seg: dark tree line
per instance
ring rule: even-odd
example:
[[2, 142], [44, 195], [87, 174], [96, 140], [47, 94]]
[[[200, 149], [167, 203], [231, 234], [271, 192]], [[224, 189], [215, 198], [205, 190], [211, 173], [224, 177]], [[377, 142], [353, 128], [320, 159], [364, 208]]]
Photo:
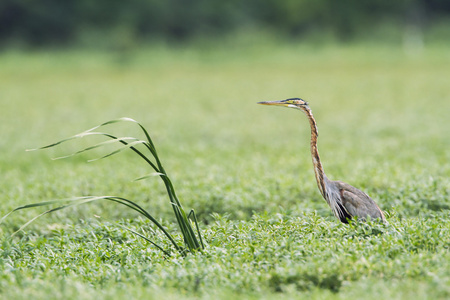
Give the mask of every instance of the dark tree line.
[[44, 45], [49, 43], [60, 45], [76, 43], [81, 33], [92, 31], [100, 34], [121, 28], [138, 40], [147, 40], [160, 37], [169, 39], [184, 40], [200, 35], [217, 35], [250, 26], [263, 28], [294, 36], [300, 36], [313, 32], [328, 31], [343, 39], [352, 37], [359, 31], [387, 22], [399, 25], [410, 23], [426, 26], [436, 21], [450, 17], [450, 1], [445, 0], [271, 0], [150, 0], [34, 0], [0, 0], [0, 45], [7, 45], [13, 41], [18, 40], [30, 45]]

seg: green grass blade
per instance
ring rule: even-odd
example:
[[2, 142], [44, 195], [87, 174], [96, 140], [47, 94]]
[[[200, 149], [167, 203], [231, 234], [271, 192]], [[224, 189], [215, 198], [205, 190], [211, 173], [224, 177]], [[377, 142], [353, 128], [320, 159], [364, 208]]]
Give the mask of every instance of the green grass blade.
[[138, 181], [150, 178], [157, 176], [166, 176], [165, 174], [158, 172], [153, 172], [155, 173], [148, 174], [137, 178], [132, 181]]
[[166, 186], [167, 191], [170, 197], [172, 203], [176, 204], [177, 206], [182, 207], [182, 206], [175, 192], [175, 190], [172, 183], [170, 179], [167, 175], [167, 173], [164, 174], [167, 176], [161, 177], [161, 178]]
[[[142, 238], [153, 245], [160, 250], [166, 255], [170, 257], [171, 257], [171, 254], [165, 250], [160, 246], [142, 234], [136, 231], [121, 224], [116, 223], [109, 220], [105, 218], [102, 219], [104, 219], [134, 234]], [[99, 216], [98, 218], [100, 218]]]
[[[83, 133], [87, 133], [92, 132], [92, 131], [104, 126], [120, 122], [127, 121], [128, 121], [129, 118], [124, 117], [126, 118], [121, 118], [108, 121], [94, 127], [83, 132]], [[135, 123], [136, 121], [133, 120]], [[131, 120], [133, 119], [129, 119]]]
[[[10, 236], [14, 236], [17, 233], [22, 230], [37, 219], [49, 213], [53, 212], [66, 208], [76, 205], [88, 202], [93, 200], [86, 199], [88, 200], [85, 200], [81, 201], [78, 203], [72, 203], [58, 207], [48, 210], [34, 217], [23, 225], [16, 231]], [[41, 203], [36, 203], [38, 204], [34, 206], [42, 206]], [[23, 206], [22, 209], [24, 208]]]
[[172, 236], [154, 217], [141, 207], [139, 205], [132, 201], [121, 197], [109, 196], [104, 196], [102, 197], [98, 197], [96, 198], [103, 199], [113, 201], [124, 205], [129, 207], [145, 216], [147, 218], [157, 226], [166, 236], [171, 242], [177, 250], [180, 250], [180, 246], [177, 244]]
[[126, 143], [125, 146], [121, 147], [121, 148], [111, 152], [111, 153], [108, 154], [101, 157], [89, 160], [89, 162], [91, 162], [106, 158], [121, 152], [126, 149], [132, 148], [133, 147], [134, 149], [134, 146], [139, 144], [143, 144], [147, 143], [146, 141], [138, 140], [130, 143]]
[[[139, 141], [139, 140], [133, 137], [121, 137], [119, 138], [105, 141], [92, 146], [90, 146], [81, 150], [80, 150], [68, 155], [54, 158], [54, 160], [63, 159], [71, 157], [82, 153], [87, 151], [91, 150], [110, 144], [116, 143], [121, 141], [130, 140]], [[104, 134], [102, 133], [102, 135], [106, 135]], [[144, 142], [146, 141], [141, 141]]]
[[80, 138], [91, 135], [103, 135], [106, 133], [98, 132], [83, 132], [78, 134], [77, 134], [68, 138], [66, 138], [57, 142], [41, 147], [32, 149], [28, 149], [25, 151], [33, 151], [51, 148], [52, 147], [54, 147], [68, 141]]
[[196, 250], [200, 248], [200, 245], [195, 235], [191, 225], [185, 213], [184, 209], [181, 208], [175, 205], [174, 204], [175, 209], [180, 217], [179, 226], [180, 224], [180, 230], [182, 231], [185, 241], [185, 242], [188, 246], [190, 250]]
[[150, 151], [155, 158], [159, 169], [162, 171], [160, 172], [166, 173], [163, 167], [157, 154], [156, 148], [148, 132], [142, 124], [141, 124], [135, 120], [130, 118], [122, 118], [119, 120], [126, 121], [136, 123], [141, 129], [146, 137], [148, 144], [147, 146]]
[[[140, 180], [155, 176], [160, 176], [165, 186], [178, 224], [184, 239], [184, 241], [189, 251], [202, 250], [204, 246], [196, 217], [193, 211], [187, 216], [176, 194], [174, 187], [161, 162], [153, 142], [147, 130], [138, 122], [130, 118], [119, 118], [101, 124], [83, 132], [68, 138], [38, 149], [44, 149], [53, 147], [70, 140], [92, 135], [101, 135], [111, 139], [83, 149], [66, 156], [56, 158], [59, 159], [69, 157], [110, 144], [119, 142], [124, 146], [103, 156], [89, 161], [93, 161], [105, 158], [116, 154], [127, 149], [132, 150], [149, 164], [155, 172], [135, 179]], [[179, 252], [185, 255], [185, 249], [178, 245], [170, 234], [156, 219], [140, 206], [133, 202], [124, 198], [112, 196], [100, 196], [98, 197], [81, 197], [73, 200], [81, 204], [87, 202], [103, 199], [119, 203], [128, 207], [138, 212], [147, 218], [161, 230]], [[141, 140], [131, 137], [117, 137], [108, 133], [94, 131], [98, 128], [120, 122], [132, 122], [138, 125], [146, 137], [147, 141]], [[155, 162], [146, 155], [140, 150], [135, 147], [140, 144], [144, 145], [153, 157]], [[45, 212], [30, 221], [26, 225], [30, 223], [40, 216], [50, 212], [64, 208], [76, 204], [72, 203]], [[50, 202], [43, 202], [41, 203], [28, 205], [16, 209], [16, 210], [28, 208], [50, 204]], [[198, 236], [197, 237], [190, 219], [193, 216]], [[11, 212], [1, 219], [2, 220], [10, 214]]]
[[[140, 156], [143, 159], [157, 172], [161, 172], [160, 171], [158, 168], [149, 158], [136, 148], [134, 147], [130, 147], [130, 149]], [[116, 139], [118, 138], [110, 134], [103, 134], [106, 136], [112, 139]], [[125, 145], [127, 145], [127, 142], [123, 141], [118, 141]], [[148, 146], [145, 142], [144, 145]]]
[[125, 117], [115, 120], [118, 122], [122, 121], [131, 122], [132, 122], [136, 124], [140, 127], [147, 139], [151, 148], [156, 152], [156, 149], [152, 140], [150, 137], [150, 136], [147, 131], [140, 123], [135, 120], [131, 118]]
[[[0, 219], [0, 223], [2, 223], [4, 220], [6, 218], [11, 214], [16, 211], [24, 209], [32, 208], [36, 207], [45, 206], [53, 204], [61, 203], [71, 201], [74, 199], [70, 198], [72, 199], [67, 199], [55, 200], [47, 201], [25, 205], [18, 207], [14, 209], [8, 213]], [[82, 199], [88, 198], [90, 197], [79, 197], [77, 198]]]
[[[100, 135], [105, 136], [113, 140], [107, 142], [109, 143], [119, 142], [125, 145], [129, 145], [125, 140], [126, 138], [119, 138], [108, 133], [100, 132], [91, 132], [88, 130], [79, 134], [73, 136], [59, 141], [55, 143], [49, 145], [34, 149], [28, 149], [28, 151], [40, 150], [50, 148], [61, 144], [68, 141], [90, 135]], [[136, 148], [132, 146], [128, 147], [142, 158], [157, 172], [159, 172], [158, 167], [140, 151]], [[60, 159], [67, 158], [86, 151], [99, 147], [104, 144], [101, 143], [94, 146], [87, 148], [66, 156], [55, 158], [53, 159]], [[97, 129], [98, 127], [121, 121], [122, 120], [112, 120], [114, 121], [103, 123], [102, 125], [94, 127], [95, 128], [89, 129], [92, 130]], [[139, 139], [131, 138], [137, 140]]]
[[116, 225], [138, 236], [142, 238], [153, 245], [160, 250], [166, 255], [170, 257], [171, 257], [171, 254], [163, 249], [163, 248], [145, 236], [127, 227], [120, 224], [115, 223], [115, 225]]
[[119, 203], [128, 207], [138, 212], [147, 218], [159, 228], [166, 236], [177, 250], [177, 251], [181, 251], [181, 248], [176, 242], [170, 233], [150, 214], [136, 203], [130, 200], [124, 198], [113, 196], [88, 196], [86, 197], [79, 197], [71, 199], [59, 200], [36, 203], [19, 207], [15, 209], [3, 217], [2, 220], [15, 211], [28, 208], [43, 206], [60, 202], [65, 202], [69, 201], [74, 202], [66, 205], [65, 205], [46, 211], [35, 217], [20, 227], [13, 235], [27, 226], [43, 215], [59, 210], [72, 206], [95, 201], [100, 200], [107, 200]]
[[188, 217], [190, 219], [192, 214], [194, 221], [197, 231], [198, 237], [199, 237], [202, 248], [203, 249], [205, 248], [200, 231], [197, 218], [196, 219], [196, 215], [194, 209], [192, 209], [189, 214]]

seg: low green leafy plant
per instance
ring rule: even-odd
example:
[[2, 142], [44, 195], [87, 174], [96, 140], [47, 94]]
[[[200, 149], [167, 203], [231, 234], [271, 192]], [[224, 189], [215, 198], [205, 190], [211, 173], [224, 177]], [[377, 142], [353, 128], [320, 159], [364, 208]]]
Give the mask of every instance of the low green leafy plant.
[[[155, 176], [159, 176], [162, 180], [165, 186], [172, 207], [184, 241], [184, 245], [180, 245], [170, 233], [147, 211], [135, 202], [122, 197], [112, 196], [89, 196], [58, 200], [48, 201], [30, 204], [18, 207], [7, 214], [0, 220], [0, 224], [9, 215], [14, 212], [20, 210], [56, 204], [63, 204], [63, 205], [50, 209], [33, 218], [20, 227], [13, 235], [20, 231], [38, 218], [46, 214], [53, 212], [72, 206], [102, 200], [112, 201], [126, 206], [138, 212], [153, 223], [158, 229], [162, 231], [167, 238], [171, 243], [177, 252], [184, 256], [189, 252], [203, 251], [204, 245], [194, 210], [191, 210], [189, 214], [186, 213], [177, 196], [174, 187], [161, 162], [152, 140], [146, 129], [141, 124], [134, 120], [129, 118], [122, 118], [109, 121], [83, 132], [49, 145], [34, 150], [51, 148], [67, 141], [94, 135], [107, 137], [108, 140], [59, 158], [66, 158], [110, 144], [117, 143], [123, 144], [118, 149], [92, 161], [108, 157], [118, 153], [124, 150], [130, 149], [144, 160], [154, 171], [153, 173], [136, 179], [140, 180]], [[118, 122], [132, 122], [138, 125], [145, 135], [146, 140], [142, 140], [132, 137], [117, 137], [109, 133], [94, 131], [101, 127]], [[129, 228], [118, 225], [125, 229], [145, 239], [167, 255], [170, 256], [170, 252], [166, 250], [145, 236]], [[144, 145], [144, 150], [137, 149], [137, 145]], [[195, 231], [193, 226], [195, 223]]]

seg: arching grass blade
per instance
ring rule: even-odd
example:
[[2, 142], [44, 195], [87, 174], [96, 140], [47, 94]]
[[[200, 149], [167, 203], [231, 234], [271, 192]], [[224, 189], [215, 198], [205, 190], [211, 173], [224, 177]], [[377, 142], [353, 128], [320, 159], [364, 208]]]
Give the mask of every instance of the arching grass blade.
[[[18, 232], [38, 218], [49, 213], [72, 206], [91, 202], [99, 200], [106, 200], [118, 203], [128, 207], [139, 213], [148, 219], [160, 230], [161, 230], [177, 251], [184, 256], [189, 252], [200, 251], [204, 249], [204, 245], [196, 216], [193, 210], [187, 216], [176, 194], [173, 184], [163, 166], [158, 154], [155, 146], [147, 130], [138, 122], [130, 118], [121, 118], [106, 122], [73, 136], [34, 150], [51, 148], [71, 140], [92, 136], [105, 136], [108, 140], [85, 148], [68, 155], [57, 158], [58, 159], [66, 158], [111, 144], [118, 143], [124, 145], [118, 149], [113, 151], [108, 154], [90, 161], [106, 158], [119, 153], [125, 150], [130, 149], [145, 161], [155, 172], [135, 179], [140, 180], [156, 176], [160, 177], [166, 188], [167, 194], [184, 241], [185, 247], [178, 244], [170, 233], [148, 212], [136, 203], [125, 198], [114, 196], [88, 196], [62, 200], [48, 201], [26, 205], [18, 207], [3, 217], [0, 221], [0, 223], [8, 216], [12, 213], [19, 210], [33, 208], [55, 204], [65, 204], [54, 208], [50, 209], [33, 218], [20, 227]], [[132, 137], [117, 137], [109, 133], [94, 131], [99, 128], [121, 122], [131, 122], [137, 124], [145, 136], [146, 140], [142, 140]], [[168, 256], [168, 252], [141, 234], [131, 229], [123, 227], [125, 229], [147, 240]], [[196, 228], [196, 234], [191, 222], [192, 217]], [[139, 149], [135, 147], [142, 144], [145, 148]]]

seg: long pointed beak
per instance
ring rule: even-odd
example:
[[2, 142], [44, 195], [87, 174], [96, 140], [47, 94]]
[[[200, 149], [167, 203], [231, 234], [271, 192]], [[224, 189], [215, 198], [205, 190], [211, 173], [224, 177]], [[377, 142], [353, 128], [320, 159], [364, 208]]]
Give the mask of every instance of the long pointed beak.
[[287, 106], [290, 104], [283, 102], [285, 101], [262, 101], [264, 102], [259, 102], [256, 104], [269, 105], [283, 106]]

